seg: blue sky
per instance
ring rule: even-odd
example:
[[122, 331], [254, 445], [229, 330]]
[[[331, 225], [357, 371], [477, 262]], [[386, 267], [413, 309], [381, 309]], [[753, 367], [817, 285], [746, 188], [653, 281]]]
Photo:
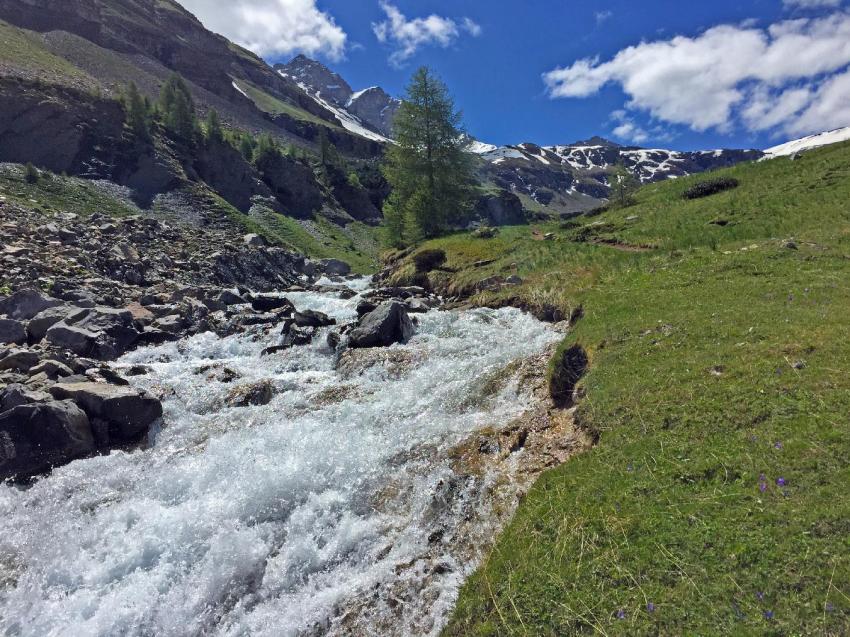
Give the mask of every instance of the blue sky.
[[607, 0], [595, 2], [564, 0], [234, 0], [230, 16], [209, 0], [187, 0], [186, 5], [210, 27], [260, 52], [269, 62], [286, 61], [299, 51], [321, 60], [343, 75], [357, 89], [377, 84], [400, 96], [411, 72], [422, 63], [433, 67], [450, 87], [470, 133], [483, 141], [501, 145], [529, 141], [543, 145], [567, 143], [599, 134], [625, 143], [681, 149], [728, 147], [764, 147], [812, 132], [850, 125], [850, 5], [844, 0], [717, 0], [710, 2]]

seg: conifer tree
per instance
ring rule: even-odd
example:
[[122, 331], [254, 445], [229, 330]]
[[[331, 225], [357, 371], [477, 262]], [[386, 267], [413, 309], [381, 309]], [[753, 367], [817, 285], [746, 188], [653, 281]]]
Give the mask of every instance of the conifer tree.
[[206, 124], [206, 137], [209, 143], [222, 143], [224, 140], [224, 132], [221, 125], [221, 121], [219, 115], [215, 109], [210, 109], [207, 115]]
[[131, 82], [127, 90], [127, 94], [125, 99], [126, 119], [127, 125], [136, 138], [143, 141], [149, 141], [151, 137], [151, 113], [150, 102], [145, 98], [143, 98], [134, 82]]
[[414, 74], [394, 123], [394, 138], [397, 143], [388, 148], [382, 171], [393, 189], [384, 209], [388, 239], [390, 244], [398, 247], [441, 234], [451, 225], [462, 221], [470, 208], [473, 178], [471, 158], [464, 150], [463, 135], [460, 127], [461, 115], [457, 111], [445, 85], [426, 67], [422, 67]]
[[248, 133], [244, 133], [240, 138], [238, 147], [240, 152], [248, 162], [252, 162], [254, 158], [254, 151], [256, 146], [256, 142], [252, 135]]
[[617, 163], [609, 179], [612, 192], [611, 199], [614, 204], [620, 207], [625, 207], [632, 204], [634, 194], [640, 186], [639, 182], [632, 172], [621, 163]]
[[173, 74], [166, 82], [162, 89], [160, 99], [160, 106], [163, 122], [167, 130], [183, 141], [191, 143], [196, 140], [199, 126], [195, 112], [195, 106], [190, 92], [184, 80], [178, 74]]

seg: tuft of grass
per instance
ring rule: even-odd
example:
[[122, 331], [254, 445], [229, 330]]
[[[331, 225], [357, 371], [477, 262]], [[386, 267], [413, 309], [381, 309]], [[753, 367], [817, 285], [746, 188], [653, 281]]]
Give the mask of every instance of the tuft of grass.
[[[579, 220], [583, 233], [572, 227], [509, 228], [487, 242], [459, 234], [430, 242], [423, 248], [446, 250], [447, 269], [429, 275], [442, 290], [467, 289], [488, 276], [516, 272], [525, 284], [477, 298], [485, 304], [508, 296], [526, 303], [556, 303], [566, 314], [581, 303], [585, 314], [562, 345], [556, 360], [581, 343], [590, 365], [578, 388], [577, 423], [599, 439], [596, 448], [541, 477], [482, 565], [464, 586], [446, 635], [692, 634], [697, 635], [841, 635], [850, 633], [850, 430], [850, 342], [846, 337], [850, 295], [850, 143], [809, 152], [796, 161], [780, 159], [723, 170], [718, 176], [738, 179], [739, 188], [689, 202], [681, 196], [699, 177], [650, 185], [638, 192], [636, 205]], [[543, 231], [556, 234], [552, 241], [538, 240]], [[719, 218], [731, 220], [725, 227], [710, 223]]]

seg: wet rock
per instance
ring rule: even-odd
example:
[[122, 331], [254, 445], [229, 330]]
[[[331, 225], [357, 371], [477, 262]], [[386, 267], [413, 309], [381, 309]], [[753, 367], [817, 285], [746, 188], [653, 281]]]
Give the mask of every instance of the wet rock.
[[0, 343], [5, 344], [24, 344], [27, 340], [27, 332], [23, 323], [13, 319], [6, 319], [0, 318]]
[[365, 299], [359, 301], [356, 307], [356, 311], [359, 317], [361, 317], [373, 311], [377, 308], [377, 304]]
[[286, 330], [282, 344], [284, 347], [288, 347], [309, 345], [312, 341], [314, 333], [312, 328], [300, 328], [295, 326], [291, 326]]
[[182, 316], [178, 314], [172, 314], [174, 315], [165, 316], [154, 321], [153, 326], [156, 329], [169, 334], [176, 334], [185, 328], [185, 322]]
[[319, 262], [320, 267], [326, 274], [334, 276], [346, 276], [351, 273], [351, 266], [346, 262], [336, 259], [325, 259]]
[[404, 304], [394, 301], [383, 304], [376, 309], [362, 318], [358, 326], [349, 333], [349, 347], [356, 348], [385, 347], [397, 343], [403, 343], [408, 341], [414, 333], [414, 328]]
[[251, 297], [251, 304], [254, 310], [261, 312], [268, 312], [285, 309], [294, 312], [294, 306], [287, 298], [278, 296], [263, 294], [258, 294]]
[[39, 355], [31, 351], [20, 349], [13, 349], [6, 352], [0, 359], [0, 370], [9, 370], [23, 372], [27, 372], [39, 363]]
[[27, 320], [31, 319], [47, 308], [62, 304], [61, 301], [45, 295], [39, 291], [35, 290], [21, 290], [0, 302], [0, 314], [4, 314], [13, 319], [20, 320]]
[[408, 312], [413, 313], [426, 313], [431, 310], [430, 305], [422, 299], [414, 298], [406, 301], [405, 306]]
[[226, 306], [239, 305], [245, 304], [247, 302], [244, 298], [230, 290], [224, 290], [215, 298], [218, 302]]
[[0, 479], [27, 478], [44, 472], [94, 452], [95, 445], [89, 419], [84, 411], [71, 401], [21, 405], [0, 415]]
[[163, 410], [160, 401], [131, 388], [92, 382], [81, 382], [77, 383], [61, 382], [50, 388], [51, 395], [60, 400], [71, 399], [84, 410], [90, 419], [99, 419], [109, 424], [108, 432], [99, 432], [97, 443], [101, 446], [137, 442], [148, 432], [150, 426], [162, 416]]
[[329, 317], [325, 314], [317, 311], [307, 310], [302, 311], [296, 311], [294, 315], [294, 321], [296, 326], [301, 327], [322, 327], [336, 325], [336, 320]]
[[238, 386], [229, 393], [226, 399], [226, 403], [232, 407], [242, 407], [267, 405], [273, 399], [275, 392], [273, 384], [269, 381], [260, 381], [260, 382]]

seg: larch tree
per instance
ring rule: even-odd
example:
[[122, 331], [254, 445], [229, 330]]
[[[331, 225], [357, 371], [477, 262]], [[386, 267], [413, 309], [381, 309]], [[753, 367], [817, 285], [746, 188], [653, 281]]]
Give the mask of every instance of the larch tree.
[[382, 170], [392, 189], [384, 208], [385, 220], [388, 242], [396, 248], [439, 235], [451, 226], [461, 222], [469, 212], [472, 198], [473, 175], [471, 157], [464, 151], [465, 137], [461, 128], [461, 115], [457, 110], [445, 84], [426, 66], [416, 71], [407, 89], [407, 94], [395, 118], [393, 135], [396, 143], [389, 146]]

